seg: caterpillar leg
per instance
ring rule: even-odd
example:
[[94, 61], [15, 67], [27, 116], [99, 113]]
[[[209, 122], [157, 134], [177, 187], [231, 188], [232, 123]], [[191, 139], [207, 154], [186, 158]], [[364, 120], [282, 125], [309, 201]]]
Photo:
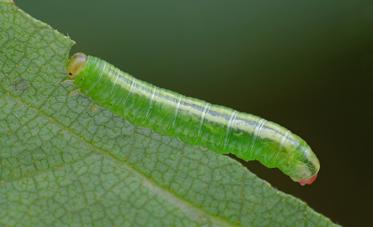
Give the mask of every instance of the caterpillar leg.
[[80, 95], [81, 93], [80, 89], [75, 89], [71, 91], [67, 94], [70, 96], [71, 96], [71, 97]]
[[60, 83], [64, 86], [72, 86], [74, 82], [74, 81], [68, 78], [64, 80]]
[[312, 176], [312, 177], [308, 179], [300, 180], [299, 183], [301, 186], [313, 184], [312, 183], [316, 180], [317, 176], [318, 175], [316, 175]]
[[90, 111], [93, 113], [96, 113], [98, 110], [98, 105], [94, 104], [93, 103], [90, 107]]

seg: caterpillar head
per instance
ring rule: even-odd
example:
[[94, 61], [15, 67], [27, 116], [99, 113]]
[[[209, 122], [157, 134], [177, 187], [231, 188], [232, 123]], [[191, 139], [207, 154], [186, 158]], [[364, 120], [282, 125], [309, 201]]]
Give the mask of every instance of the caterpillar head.
[[68, 64], [67, 67], [69, 78], [74, 79], [79, 73], [83, 68], [87, 60], [87, 56], [83, 53], [75, 53], [70, 59]]

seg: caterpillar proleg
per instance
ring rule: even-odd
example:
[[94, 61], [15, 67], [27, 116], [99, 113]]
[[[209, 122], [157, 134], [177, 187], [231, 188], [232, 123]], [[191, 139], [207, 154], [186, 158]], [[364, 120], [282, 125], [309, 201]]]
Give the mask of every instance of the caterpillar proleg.
[[229, 108], [211, 104], [197, 99], [187, 97], [165, 89], [159, 88], [146, 82], [137, 79], [126, 73], [121, 71], [103, 60], [82, 53], [78, 53], [72, 56], [68, 64], [69, 77], [80, 90], [84, 94], [91, 98], [96, 103], [110, 110], [121, 117], [136, 125], [149, 128], [163, 135], [175, 137], [188, 144], [204, 147], [216, 152], [224, 154], [231, 153], [244, 160], [257, 160], [267, 167], [279, 169], [293, 180], [303, 185], [310, 184], [315, 180], [320, 167], [318, 159], [306, 142], [288, 130], [277, 124], [253, 115], [236, 111]]

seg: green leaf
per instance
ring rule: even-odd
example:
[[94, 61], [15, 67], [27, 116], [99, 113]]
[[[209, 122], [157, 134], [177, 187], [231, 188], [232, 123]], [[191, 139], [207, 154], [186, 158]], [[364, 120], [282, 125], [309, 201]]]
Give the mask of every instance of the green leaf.
[[177, 139], [161, 136], [147, 129], [139, 128], [117, 117], [105, 109], [96, 106], [84, 95], [73, 96], [69, 95], [74, 87], [61, 82], [66, 78], [65, 66], [73, 41], [21, 11], [10, 1], [0, 0], [0, 225], [13, 226], [45, 226], [88, 225], [107, 226], [138, 225], [167, 226], [192, 225], [237, 226], [330, 226], [334, 225], [330, 220], [315, 212], [304, 203], [271, 187], [269, 184], [258, 178], [237, 162], [224, 156], [181, 143]]

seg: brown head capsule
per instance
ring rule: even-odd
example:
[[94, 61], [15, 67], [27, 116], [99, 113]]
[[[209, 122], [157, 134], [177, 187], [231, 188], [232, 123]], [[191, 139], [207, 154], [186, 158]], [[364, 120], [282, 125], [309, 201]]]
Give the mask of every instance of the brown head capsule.
[[77, 74], [82, 70], [87, 60], [87, 56], [83, 53], [76, 53], [71, 57], [67, 66], [67, 70], [68, 72], [69, 78], [74, 79]]

